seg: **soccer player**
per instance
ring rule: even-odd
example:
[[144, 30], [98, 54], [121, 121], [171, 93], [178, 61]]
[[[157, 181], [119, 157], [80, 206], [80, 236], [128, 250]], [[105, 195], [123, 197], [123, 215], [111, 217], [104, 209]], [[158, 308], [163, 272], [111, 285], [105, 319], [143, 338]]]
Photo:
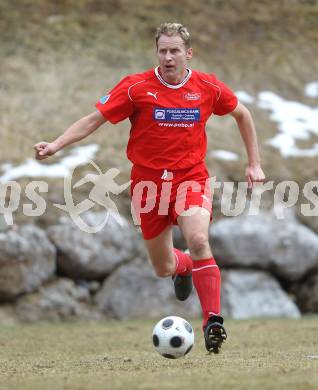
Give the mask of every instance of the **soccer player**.
[[[114, 124], [129, 117], [131, 128], [127, 151], [127, 156], [133, 165], [131, 175], [131, 191], [134, 209], [139, 211], [141, 229], [149, 255], [156, 273], [160, 277], [172, 277], [176, 295], [179, 300], [186, 300], [191, 292], [193, 283], [196, 289], [202, 309], [205, 344], [208, 351], [217, 353], [227, 335], [224, 327], [220, 309], [220, 271], [213, 257], [208, 238], [208, 230], [211, 218], [211, 195], [206, 185], [209, 175], [204, 162], [206, 154], [207, 142], [205, 128], [206, 123], [211, 114], [220, 115], [229, 114], [235, 119], [246, 148], [248, 159], [246, 174], [249, 187], [265, 179], [260, 163], [255, 127], [249, 111], [237, 98], [228, 86], [217, 79], [215, 75], [189, 69], [187, 65], [193, 54], [190, 41], [190, 35], [185, 27], [176, 23], [164, 23], [157, 29], [156, 38], [157, 55], [159, 66], [143, 73], [130, 75], [125, 78], [97, 102], [95, 111], [72, 124], [62, 135], [52, 142], [40, 142], [35, 145], [36, 158], [40, 160], [52, 155], [64, 147], [82, 139], [93, 132], [107, 121]], [[189, 255], [173, 248], [172, 231], [173, 224], [178, 224], [186, 240], [189, 250]], [[150, 195], [153, 207], [145, 212]], [[143, 183], [154, 183], [151, 188]]]

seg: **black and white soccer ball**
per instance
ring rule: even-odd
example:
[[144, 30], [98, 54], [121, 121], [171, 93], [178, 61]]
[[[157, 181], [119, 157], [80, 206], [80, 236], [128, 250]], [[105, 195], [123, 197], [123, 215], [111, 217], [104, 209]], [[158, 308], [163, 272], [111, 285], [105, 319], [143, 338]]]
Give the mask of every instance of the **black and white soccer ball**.
[[152, 337], [153, 344], [158, 353], [167, 358], [174, 359], [179, 358], [189, 353], [192, 348], [194, 344], [194, 332], [192, 327], [187, 321], [180, 317], [174, 316], [170, 316], [162, 319], [156, 324], [153, 330]]

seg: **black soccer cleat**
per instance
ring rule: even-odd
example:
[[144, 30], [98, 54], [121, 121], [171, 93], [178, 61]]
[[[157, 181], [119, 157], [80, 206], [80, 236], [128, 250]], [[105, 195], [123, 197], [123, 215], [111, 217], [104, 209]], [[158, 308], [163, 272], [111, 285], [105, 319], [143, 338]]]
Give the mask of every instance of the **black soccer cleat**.
[[191, 293], [193, 288], [192, 279], [192, 275], [191, 273], [188, 275], [183, 276], [178, 274], [174, 276], [172, 276], [172, 280], [173, 280], [176, 298], [181, 301], [183, 301], [187, 299]]
[[227, 335], [226, 331], [223, 325], [223, 318], [219, 316], [211, 316], [208, 320], [207, 324], [204, 330], [205, 345], [208, 352], [210, 353], [212, 352], [218, 354], [222, 344], [226, 339]]

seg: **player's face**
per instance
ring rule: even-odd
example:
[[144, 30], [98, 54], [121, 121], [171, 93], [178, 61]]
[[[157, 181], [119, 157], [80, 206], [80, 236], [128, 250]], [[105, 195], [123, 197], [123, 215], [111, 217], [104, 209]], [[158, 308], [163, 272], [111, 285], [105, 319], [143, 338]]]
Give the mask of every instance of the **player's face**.
[[192, 57], [192, 48], [186, 49], [185, 45], [182, 39], [179, 35], [175, 36], [170, 36], [162, 35], [158, 41], [158, 45], [157, 52], [160, 69], [162, 76], [167, 82], [174, 83], [179, 83], [183, 80], [187, 73], [186, 67], [187, 65], [187, 60], [190, 60]]

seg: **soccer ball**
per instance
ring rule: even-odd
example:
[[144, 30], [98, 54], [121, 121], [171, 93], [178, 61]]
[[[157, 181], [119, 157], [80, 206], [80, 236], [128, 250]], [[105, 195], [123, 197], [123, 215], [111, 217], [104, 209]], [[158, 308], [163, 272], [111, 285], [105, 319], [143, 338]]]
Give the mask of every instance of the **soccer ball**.
[[153, 330], [152, 337], [153, 344], [158, 353], [167, 358], [174, 359], [179, 358], [189, 353], [192, 348], [194, 344], [194, 332], [192, 327], [187, 321], [180, 317], [174, 316], [170, 316], [162, 319], [156, 324]]

